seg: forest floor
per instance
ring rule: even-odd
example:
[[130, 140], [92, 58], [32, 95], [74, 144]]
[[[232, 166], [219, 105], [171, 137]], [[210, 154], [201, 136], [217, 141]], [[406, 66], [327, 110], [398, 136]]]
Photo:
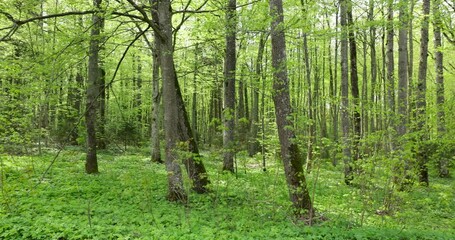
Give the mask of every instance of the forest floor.
[[267, 156], [267, 171], [263, 172], [261, 155], [251, 159], [241, 153], [237, 155], [237, 174], [227, 174], [219, 171], [222, 161], [219, 153], [205, 152], [203, 160], [208, 170], [211, 183], [209, 193], [200, 195], [188, 190], [189, 200], [187, 206], [166, 201], [167, 184], [164, 164], [150, 163], [148, 149], [132, 149], [124, 153], [105, 151], [99, 153], [100, 175], [88, 175], [84, 173], [85, 154], [79, 149], [68, 149], [63, 151], [45, 176], [42, 176], [57, 152], [50, 150], [40, 156], [1, 156], [0, 239], [455, 239], [455, 179], [439, 179], [433, 171], [429, 187], [416, 186], [410, 191], [396, 191], [392, 189], [389, 176], [381, 171], [377, 164], [371, 164], [375, 170], [367, 170], [354, 187], [347, 187], [343, 181], [342, 166], [333, 167], [328, 161], [315, 162], [313, 172], [307, 175], [308, 184], [318, 216], [311, 224], [293, 219], [282, 164], [271, 156]]

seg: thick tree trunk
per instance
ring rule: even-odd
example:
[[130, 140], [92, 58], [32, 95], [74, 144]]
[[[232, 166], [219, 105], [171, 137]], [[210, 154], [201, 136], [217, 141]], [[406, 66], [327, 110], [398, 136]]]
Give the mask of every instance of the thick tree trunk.
[[[190, 123], [181, 92], [176, 73], [173, 56], [172, 31], [170, 7], [170, 2], [166, 0], [159, 2], [158, 7], [159, 26], [161, 27], [164, 39], [157, 38], [159, 43], [160, 60], [163, 80], [163, 97], [165, 121], [166, 149], [166, 167], [168, 171], [169, 191], [169, 199], [172, 201], [179, 200], [181, 201], [186, 200], [186, 194], [183, 190], [182, 176], [179, 164], [177, 160], [182, 158], [188, 174], [192, 182], [194, 190], [199, 193], [203, 193], [207, 191], [206, 186], [209, 182], [205, 168], [202, 162], [199, 158], [200, 156], [196, 140], [192, 131]], [[192, 155], [181, 156], [178, 151], [188, 152]], [[163, 12], [167, 5], [167, 12]]]
[[314, 210], [307, 187], [302, 165], [302, 157], [295, 139], [295, 133], [291, 126], [294, 126], [291, 120], [292, 109], [291, 108], [289, 90], [289, 82], [287, 74], [286, 59], [286, 49], [285, 36], [283, 28], [283, 21], [284, 23], [282, 0], [270, 0], [270, 12], [273, 20], [272, 25], [271, 37], [272, 43], [272, 65], [274, 69], [273, 74], [273, 99], [275, 106], [276, 119], [281, 149], [281, 156], [283, 163], [291, 200], [295, 209], [296, 215], [308, 214], [311, 219]]
[[344, 175], [345, 183], [350, 184], [353, 179], [353, 174], [352, 159], [350, 145], [350, 136], [349, 105], [349, 83], [348, 60], [348, 37], [347, 14], [347, 0], [340, 0], [340, 13], [341, 35], [340, 57], [341, 71], [341, 124], [343, 135], [342, 139], [343, 145]]
[[173, 201], [179, 201], [186, 202], [187, 196], [183, 185], [183, 181], [181, 169], [179, 162], [180, 157], [178, 151], [179, 134], [178, 129], [179, 124], [178, 119], [179, 115], [177, 95], [175, 86], [176, 74], [174, 69], [172, 28], [170, 7], [170, 0], [159, 0], [158, 7], [158, 14], [159, 22], [162, 38], [159, 38], [160, 56], [160, 65], [162, 73], [163, 85], [164, 122], [165, 137], [166, 145], [166, 159], [165, 163], [168, 176], [168, 200]]
[[416, 91], [416, 109], [417, 131], [419, 132], [417, 141], [419, 146], [417, 152], [417, 159], [419, 170], [419, 182], [427, 186], [429, 185], [428, 170], [427, 164], [428, 160], [428, 155], [425, 151], [425, 149], [422, 145], [428, 140], [428, 130], [426, 126], [426, 92], [427, 90], [426, 83], [428, 64], [428, 60], [429, 24], [430, 4], [430, 0], [423, 0], [423, 12], [424, 16], [422, 22], [421, 31], [420, 54], [418, 78], [417, 86]]
[[[444, 91], [444, 77], [443, 73], [444, 71], [443, 60], [442, 43], [441, 28], [442, 26], [441, 13], [439, 8], [441, 4], [441, 0], [435, 0], [433, 7], [434, 25], [434, 37], [435, 59], [436, 83], [436, 94], [437, 116], [437, 124], [438, 136], [440, 137], [444, 136], [446, 132], [445, 117], [444, 104], [445, 100]], [[449, 159], [445, 158], [439, 159], [439, 169], [438, 167], [440, 177], [449, 177]]]
[[[101, 72], [99, 66], [99, 38], [102, 25], [102, 20], [100, 16], [93, 13], [92, 20], [93, 25], [91, 31], [91, 36], [89, 53], [87, 90], [86, 101], [86, 110], [85, 114], [87, 137], [87, 151], [85, 167], [86, 172], [90, 174], [98, 173], [97, 151], [96, 128], [96, 116], [98, 106], [97, 97], [99, 90], [98, 84], [101, 76]], [[94, 0], [94, 5], [96, 9], [101, 9], [101, 0]]]
[[190, 123], [183, 99], [181, 91], [175, 72], [175, 66], [174, 69], [174, 82], [175, 92], [177, 93], [178, 119], [178, 125], [177, 130], [179, 137], [180, 142], [188, 145], [184, 149], [179, 150], [188, 151], [192, 156], [185, 157], [183, 161], [187, 171], [188, 175], [192, 181], [193, 189], [198, 193], [203, 193], [207, 192], [206, 186], [209, 182], [205, 167], [200, 158], [199, 149], [196, 140], [192, 131]]
[[226, 46], [225, 51], [224, 74], [224, 110], [223, 118], [224, 122], [223, 139], [224, 156], [223, 169], [234, 173], [234, 164], [235, 144], [234, 140], [235, 116], [235, 81], [236, 59], [236, 0], [229, 0], [226, 15]]

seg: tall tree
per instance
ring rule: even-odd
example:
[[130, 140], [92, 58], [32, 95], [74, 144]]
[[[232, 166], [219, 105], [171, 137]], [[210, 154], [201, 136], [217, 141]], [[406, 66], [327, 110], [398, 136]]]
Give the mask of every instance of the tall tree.
[[158, 38], [159, 42], [160, 64], [163, 82], [164, 125], [164, 128], [166, 144], [165, 152], [166, 156], [165, 164], [168, 175], [168, 200], [173, 201], [181, 201], [185, 202], [187, 199], [187, 195], [184, 189], [181, 168], [179, 164], [179, 154], [177, 145], [179, 141], [178, 122], [178, 107], [177, 92], [175, 86], [176, 73], [174, 67], [174, 60], [173, 53], [174, 51], [172, 31], [172, 17], [170, 0], [157, 0], [158, 4], [158, 19], [160, 30], [154, 33], [161, 35]]
[[[435, 59], [436, 83], [436, 92], [437, 118], [437, 124], [438, 136], [443, 136], [446, 132], [445, 119], [444, 104], [445, 100], [444, 91], [444, 67], [443, 62], [442, 41], [442, 35], [441, 33], [442, 23], [440, 7], [442, 0], [435, 0], [432, 8], [434, 21], [434, 37]], [[439, 161], [439, 176], [444, 177], [449, 177], [449, 162], [447, 158], [441, 158]]]
[[234, 143], [235, 113], [235, 81], [236, 59], [236, 27], [237, 23], [236, 10], [236, 0], [228, 0], [228, 3], [226, 11], [226, 34], [224, 72], [224, 121], [223, 142], [224, 154], [223, 169], [234, 173], [234, 156], [235, 152], [234, 148], [235, 142]]
[[[313, 146], [316, 140], [316, 112], [315, 103], [313, 103], [312, 84], [311, 72], [310, 59], [308, 45], [308, 35], [305, 30], [303, 34], [303, 45], [305, 68], [305, 78], [307, 82], [307, 86], [308, 90], [307, 91], [308, 119], [309, 123], [308, 128], [307, 156], [306, 159], [306, 169], [309, 173], [311, 170], [313, 158]], [[308, 5], [305, 0], [301, 0], [301, 4], [303, 9], [304, 18], [303, 22], [308, 22], [309, 17], [308, 16]]]
[[[158, 2], [158, 7], [157, 11], [152, 10], [152, 17], [157, 25], [155, 32], [157, 36], [158, 49], [163, 82], [163, 92], [164, 114], [165, 120], [164, 124], [166, 141], [166, 167], [168, 172], [169, 192], [168, 198], [172, 201], [185, 201], [187, 196], [183, 189], [182, 175], [178, 159], [182, 158], [188, 174], [192, 182], [194, 190], [199, 193], [203, 193], [207, 191], [206, 186], [209, 182], [205, 168], [202, 162], [199, 158], [199, 151], [196, 140], [192, 131], [190, 123], [178, 81], [174, 63], [174, 50], [170, 6], [170, 1], [157, 0], [152, 3]], [[189, 152], [190, 156], [186, 155], [182, 156], [181, 152]], [[168, 12], [164, 12], [167, 7]]]
[[[407, 133], [408, 107], [408, 41], [408, 0], [399, 0], [399, 18], [400, 22], [398, 46], [398, 101], [397, 99], [398, 107], [398, 120], [396, 128], [397, 133], [399, 137], [401, 137], [401, 144], [400, 148], [403, 149], [404, 140], [403, 136]], [[408, 160], [402, 157], [400, 165], [403, 167], [402, 172], [396, 173], [400, 176], [405, 176], [407, 180], [409, 176], [407, 172], [409, 168], [409, 164]], [[399, 184], [403, 185], [404, 181]]]
[[290, 101], [289, 86], [289, 82], [287, 73], [286, 56], [286, 46], [283, 22], [284, 22], [283, 9], [282, 0], [270, 0], [270, 14], [272, 18], [271, 34], [272, 52], [273, 80], [273, 99], [275, 107], [276, 120], [281, 150], [281, 156], [284, 166], [286, 178], [289, 189], [289, 194], [297, 215], [308, 214], [311, 219], [314, 210], [313, 209], [312, 202], [307, 187], [302, 165], [302, 157], [297, 144], [294, 130], [292, 129], [293, 123], [291, 119], [292, 110]]
[[386, 86], [387, 92], [387, 102], [389, 113], [389, 120], [392, 120], [395, 112], [395, 81], [394, 74], [395, 76], [394, 49], [394, 38], [393, 15], [394, 11], [393, 0], [388, 0], [387, 9], [387, 22], [386, 26], [387, 38], [386, 46], [387, 48], [386, 52], [387, 60], [386, 59], [387, 65], [387, 82]]
[[350, 62], [350, 84], [352, 97], [353, 119], [353, 126], [352, 149], [353, 165], [360, 157], [360, 149], [361, 125], [360, 104], [359, 85], [358, 81], [357, 58], [357, 48], [355, 36], [354, 25], [352, 10], [352, 0], [347, 0], [347, 14], [349, 42]]
[[427, 150], [423, 148], [424, 141], [428, 140], [428, 135], [426, 125], [426, 93], [427, 89], [426, 85], [428, 64], [428, 53], [429, 31], [430, 0], [423, 0], [423, 7], [422, 7], [424, 16], [422, 22], [421, 31], [420, 54], [418, 78], [417, 86], [416, 91], [416, 111], [417, 131], [419, 132], [417, 141], [419, 146], [417, 152], [417, 159], [419, 170], [419, 179], [420, 183], [428, 186], [429, 182], [428, 173], [427, 160], [428, 162], [428, 155]]
[[[92, 24], [89, 54], [88, 67], [88, 75], [85, 118], [86, 120], [87, 142], [87, 151], [85, 168], [87, 173], [91, 174], [94, 173], [98, 173], [97, 151], [96, 128], [96, 114], [98, 105], [97, 103], [97, 99], [99, 92], [99, 88], [98, 84], [101, 76], [101, 71], [99, 65], [99, 53], [100, 49], [99, 42], [100, 32], [103, 22], [99, 12], [92, 15]], [[96, 10], [101, 10], [101, 0], [94, 0], [93, 3]]]
[[[152, 82], [152, 100], [151, 123], [151, 158], [152, 162], [162, 163], [163, 161], [161, 157], [160, 136], [159, 130], [160, 116], [160, 109], [161, 93], [159, 83], [160, 80], [159, 65], [160, 60], [159, 59], [160, 54], [159, 52], [158, 37], [155, 37], [153, 52], [153, 59]], [[157, 6], [157, 4], [152, 4], [153, 7]], [[157, 17], [153, 18], [157, 20]]]
[[[371, 84], [370, 103], [373, 106], [376, 106], [376, 96], [377, 74], [376, 39], [376, 26], [371, 24], [370, 29], [370, 40], [369, 44], [370, 50], [370, 57], [371, 79]], [[369, 130], [374, 133], [375, 129], [375, 124], [376, 108], [372, 106], [370, 113], [371, 111], [370, 120], [370, 125]], [[368, 20], [372, 22], [374, 21], [374, 16], [375, 0], [369, 0]], [[364, 128], [367, 129], [368, 127]], [[368, 122], [365, 123], [368, 124]]]
[[343, 143], [343, 150], [344, 172], [345, 183], [350, 184], [353, 178], [353, 169], [351, 161], [350, 137], [349, 135], [350, 131], [349, 110], [348, 112], [349, 104], [349, 83], [348, 60], [348, 35], [347, 12], [347, 8], [348, 0], [340, 0], [340, 22], [341, 26], [340, 53], [341, 75], [341, 122], [343, 135], [342, 139]]

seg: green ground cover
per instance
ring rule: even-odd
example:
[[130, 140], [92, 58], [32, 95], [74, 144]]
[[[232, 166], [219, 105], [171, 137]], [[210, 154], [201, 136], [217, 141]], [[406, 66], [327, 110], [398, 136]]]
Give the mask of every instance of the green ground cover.
[[267, 160], [268, 171], [263, 172], [260, 157], [249, 158], [237, 155], [238, 171], [236, 175], [224, 174], [219, 171], [221, 160], [218, 154], [205, 152], [203, 160], [208, 170], [211, 182], [210, 193], [202, 195], [189, 191], [189, 203], [185, 205], [168, 202], [166, 198], [167, 188], [165, 166], [149, 162], [148, 149], [132, 149], [126, 153], [100, 152], [99, 157], [100, 175], [86, 175], [83, 170], [85, 154], [77, 149], [70, 149], [62, 152], [43, 179], [42, 174], [49, 165], [55, 154], [52, 150], [41, 156], [1, 156], [0, 239], [455, 239], [455, 184], [453, 179], [430, 178], [430, 188], [415, 186], [412, 191], [397, 192], [389, 186], [387, 172], [380, 172], [380, 165], [370, 164], [377, 170], [367, 170], [355, 187], [348, 187], [343, 183], [342, 166], [334, 167], [324, 162], [316, 163], [313, 172], [307, 176], [309, 186], [318, 214], [311, 227], [306, 222], [293, 219], [281, 163], [269, 156]]

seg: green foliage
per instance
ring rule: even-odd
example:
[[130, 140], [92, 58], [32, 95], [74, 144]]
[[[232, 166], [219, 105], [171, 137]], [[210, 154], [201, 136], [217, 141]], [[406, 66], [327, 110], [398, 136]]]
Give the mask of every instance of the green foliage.
[[[373, 159], [364, 166], [366, 176], [358, 181], [364, 185], [357, 188], [351, 188], [344, 185], [338, 169], [332, 169], [321, 162], [308, 177], [310, 192], [314, 193], [317, 216], [324, 221], [315, 221], [312, 227], [290, 217], [292, 212], [281, 163], [271, 156], [267, 157], [268, 171], [263, 173], [260, 158], [247, 158], [245, 154], [239, 154], [238, 175], [224, 174], [217, 170], [220, 159], [207, 152], [203, 158], [211, 178], [210, 193], [203, 195], [189, 192], [189, 204], [184, 206], [168, 202], [166, 198], [166, 172], [163, 165], [150, 163], [147, 154], [135, 149], [133, 154], [117, 156], [106, 152], [99, 155], [100, 175], [83, 174], [84, 153], [69, 148], [63, 152], [48, 174], [41, 180], [41, 174], [51, 161], [53, 154], [47, 152], [40, 157], [14, 157], [1, 156], [2, 164], [2, 194], [0, 198], [0, 238], [5, 239], [221, 239], [454, 239], [455, 232], [448, 227], [454, 225], [453, 181], [435, 179], [431, 188], [418, 188], [413, 192], [394, 193], [393, 200], [395, 207], [393, 214], [378, 214], [387, 192], [384, 185], [389, 175], [378, 168], [386, 166], [386, 159]], [[377, 170], [373, 173], [379, 178], [367, 177], [373, 167]], [[382, 161], [384, 166], [374, 166]]]

